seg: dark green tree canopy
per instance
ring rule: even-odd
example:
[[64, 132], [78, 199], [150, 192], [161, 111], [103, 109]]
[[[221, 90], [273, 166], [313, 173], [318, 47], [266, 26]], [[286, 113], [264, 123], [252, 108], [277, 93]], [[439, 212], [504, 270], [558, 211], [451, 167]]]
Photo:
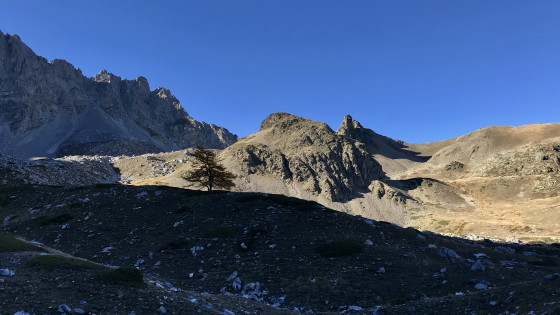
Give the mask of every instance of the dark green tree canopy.
[[236, 176], [232, 173], [226, 170], [225, 166], [222, 165], [220, 160], [215, 152], [211, 150], [199, 145], [196, 151], [192, 155], [195, 159], [192, 164], [192, 169], [182, 174], [181, 177], [187, 181], [198, 184], [203, 187], [206, 187], [209, 192], [214, 188], [222, 188], [227, 189], [234, 186], [233, 180]]

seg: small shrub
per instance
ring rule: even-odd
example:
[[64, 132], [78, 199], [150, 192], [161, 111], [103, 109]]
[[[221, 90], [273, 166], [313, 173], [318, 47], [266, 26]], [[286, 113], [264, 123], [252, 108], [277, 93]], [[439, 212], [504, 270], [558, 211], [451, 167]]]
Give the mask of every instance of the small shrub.
[[115, 187], [119, 186], [117, 184], [109, 183], [98, 183], [94, 185], [96, 189], [97, 188], [101, 188], [106, 189]]
[[67, 213], [64, 213], [59, 215], [53, 216], [40, 216], [36, 218], [35, 217], [35, 222], [40, 226], [45, 226], [57, 224], [62, 224], [66, 223], [74, 218], [71, 214]]
[[316, 209], [319, 205], [315, 202], [282, 195], [268, 195], [268, 199], [278, 204], [286, 206], [290, 206], [295, 207], [299, 210], [309, 210]]
[[75, 202], [68, 205], [68, 207], [73, 209], [74, 208], [78, 208], [82, 206], [83, 204], [79, 202]]
[[215, 190], [209, 191], [195, 190], [185, 189], [183, 193], [185, 195], [189, 197], [193, 197], [209, 195], [216, 194], [222, 194], [227, 193], [227, 191]]
[[246, 203], [244, 202], [249, 202], [257, 200], [262, 199], [264, 198], [262, 194], [244, 194], [242, 195], [236, 196], [235, 199], [237, 202]]
[[81, 269], [91, 269], [100, 268], [100, 266], [93, 263], [85, 260], [67, 257], [56, 255], [40, 255], [32, 258], [27, 261], [28, 266], [44, 268], [52, 269], [53, 268], [58, 268]]
[[173, 212], [176, 214], [180, 214], [185, 213], [191, 211], [191, 208], [188, 206], [186, 205], [184, 205], [182, 206], [178, 209]]
[[262, 228], [253, 228], [248, 233], [251, 237], [262, 236], [269, 232], [266, 229]]
[[231, 238], [235, 236], [236, 235], [236, 231], [234, 227], [228, 226], [220, 226], [207, 230], [206, 235], [207, 237], [212, 238]]
[[143, 280], [143, 273], [139, 270], [133, 267], [128, 266], [124, 267], [120, 267], [115, 269], [110, 269], [104, 270], [97, 272], [95, 276], [98, 280], [111, 284], [133, 287], [140, 287], [144, 285]]
[[317, 252], [322, 255], [326, 257], [338, 257], [351, 255], [362, 252], [362, 247], [361, 243], [356, 241], [350, 240], [344, 240], [342, 241], [336, 241], [327, 243], [319, 244], [317, 247]]
[[173, 241], [172, 241], [160, 247], [159, 251], [172, 250], [176, 250], [188, 247], [190, 243], [188, 241], [181, 239]]
[[30, 251], [43, 251], [43, 249], [31, 244], [25, 242], [18, 239], [13, 235], [5, 233], [0, 232], [0, 252], [7, 252]]

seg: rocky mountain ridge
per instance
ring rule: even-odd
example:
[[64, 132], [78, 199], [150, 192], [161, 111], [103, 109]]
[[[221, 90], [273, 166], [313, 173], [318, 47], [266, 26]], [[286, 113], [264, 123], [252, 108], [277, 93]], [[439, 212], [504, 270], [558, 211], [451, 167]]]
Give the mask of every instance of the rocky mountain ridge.
[[[169, 90], [162, 88], [150, 90], [148, 82], [143, 76], [132, 80], [125, 80], [104, 70], [92, 78], [88, 78], [66, 61], [57, 59], [49, 62], [43, 57], [38, 56], [15, 35], [0, 33], [0, 152], [17, 157], [47, 156], [108, 154], [115, 155], [169, 151], [202, 145], [212, 148], [222, 149], [236, 141], [237, 137], [224, 128], [198, 121], [189, 116]], [[116, 147], [121, 149], [114, 152]]]

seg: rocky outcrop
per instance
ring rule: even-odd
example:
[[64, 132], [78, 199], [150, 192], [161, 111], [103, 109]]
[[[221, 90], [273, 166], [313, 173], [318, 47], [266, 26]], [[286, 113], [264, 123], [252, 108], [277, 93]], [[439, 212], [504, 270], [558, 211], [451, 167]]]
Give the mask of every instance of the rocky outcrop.
[[499, 153], [491, 157], [484, 163], [477, 168], [474, 173], [478, 176], [519, 176], [542, 175], [557, 175], [560, 171], [560, 142], [553, 142], [545, 144], [534, 144], [523, 146], [519, 148]]
[[361, 143], [336, 134], [332, 129], [325, 124], [284, 113], [276, 113], [271, 115], [262, 122], [259, 132], [251, 136], [242, 139], [237, 143], [220, 153], [228, 167], [241, 175], [252, 175], [271, 176], [289, 185], [296, 185], [312, 195], [319, 196], [327, 200], [342, 202], [353, 198], [357, 193], [367, 191], [368, 187], [372, 180], [379, 179], [384, 177], [381, 167], [365, 149]]
[[[133, 154], [174, 150], [201, 145], [211, 148], [221, 149], [235, 142], [238, 138], [221, 127], [197, 121], [190, 117], [170, 91], [163, 88], [150, 90], [148, 82], [143, 76], [132, 80], [125, 80], [104, 70], [92, 78], [88, 78], [66, 61], [57, 59], [50, 62], [38, 56], [16, 36], [0, 33], [0, 151], [5, 154], [21, 157], [75, 154]], [[102, 148], [112, 148], [108, 152]]]
[[350, 115], [346, 115], [343, 121], [337, 131], [337, 134], [363, 143], [367, 151], [372, 154], [377, 154], [392, 159], [405, 159], [416, 162], [426, 162], [430, 157], [419, 156], [419, 153], [408, 149], [406, 145], [403, 141], [397, 140], [377, 134], [372, 130], [364, 127], [357, 121], [353, 119]]

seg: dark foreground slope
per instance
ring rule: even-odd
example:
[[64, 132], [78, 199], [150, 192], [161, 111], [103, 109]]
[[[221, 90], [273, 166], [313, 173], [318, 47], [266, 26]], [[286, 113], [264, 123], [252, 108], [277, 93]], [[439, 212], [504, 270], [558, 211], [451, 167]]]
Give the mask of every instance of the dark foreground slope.
[[191, 191], [166, 187], [101, 185], [81, 188], [66, 188], [39, 186], [3, 187], [0, 193], [0, 214], [2, 231], [41, 243], [67, 254], [112, 266], [137, 266], [145, 275], [146, 286], [132, 287], [105, 283], [95, 279], [95, 271], [69, 269], [63, 265], [48, 271], [25, 263], [33, 253], [1, 253], [0, 268], [9, 268], [15, 276], [0, 276], [0, 309], [10, 314], [20, 310], [39, 313], [54, 313], [60, 304], [81, 308], [86, 312], [153, 313], [162, 305], [169, 313], [222, 313], [225, 308], [237, 314], [298, 311], [314, 313], [376, 311], [391, 314], [414, 312], [421, 314], [526, 313], [560, 312], [560, 287], [556, 278], [560, 268], [560, 249], [553, 245], [496, 244], [489, 241], [479, 243], [462, 239], [444, 237], [339, 213], [308, 202], [275, 195]]

